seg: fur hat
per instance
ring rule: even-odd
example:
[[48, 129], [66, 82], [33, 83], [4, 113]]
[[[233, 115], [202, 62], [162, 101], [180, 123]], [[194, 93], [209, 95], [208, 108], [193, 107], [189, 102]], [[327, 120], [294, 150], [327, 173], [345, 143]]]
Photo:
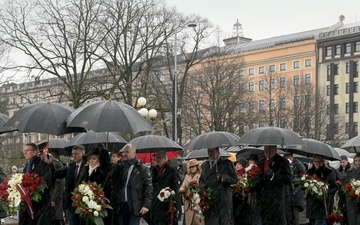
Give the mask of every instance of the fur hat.
[[243, 167], [245, 167], [247, 163], [247, 160], [245, 158], [241, 157], [237, 157], [236, 162], [236, 163], [240, 163]]
[[195, 166], [199, 165], [199, 162], [195, 159], [191, 159], [188, 164], [189, 168], [193, 166]]
[[256, 162], [260, 161], [259, 160], [259, 156], [257, 154], [253, 153], [249, 156], [248, 160], [252, 160]]

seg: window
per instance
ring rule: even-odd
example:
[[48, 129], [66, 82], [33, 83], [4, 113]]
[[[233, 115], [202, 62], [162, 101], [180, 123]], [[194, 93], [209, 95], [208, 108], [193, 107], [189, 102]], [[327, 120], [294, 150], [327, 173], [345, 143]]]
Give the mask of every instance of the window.
[[203, 89], [199, 88], [201, 89], [198, 89], [198, 98], [203, 98]]
[[259, 91], [264, 91], [265, 89], [265, 85], [264, 80], [260, 80], [259, 83]]
[[250, 101], [249, 104], [249, 111], [250, 113], [254, 113], [255, 111], [255, 102], [254, 101]]
[[245, 83], [240, 83], [239, 86], [239, 92], [241, 93], [245, 93]]
[[286, 108], [286, 98], [282, 97], [280, 100], [280, 109], [285, 110]]
[[265, 69], [264, 66], [260, 66], [262, 67], [259, 67], [259, 74], [261, 74], [265, 73]]
[[271, 89], [275, 89], [276, 87], [276, 83], [274, 78], [271, 78], [270, 81], [270, 87]]
[[350, 93], [350, 87], [349, 83], [346, 83], [346, 94]]
[[293, 78], [293, 85], [295, 86], [299, 86], [300, 84], [300, 76], [299, 75], [295, 75]]
[[345, 54], [351, 53], [351, 43], [346, 43], [345, 46]]
[[259, 103], [259, 111], [264, 112], [265, 110], [265, 100], [260, 100]]
[[334, 84], [334, 95], [338, 95], [339, 93], [339, 84]]
[[280, 80], [280, 87], [282, 88], [286, 88], [286, 77], [281, 77]]
[[245, 72], [244, 74], [244, 70], [239, 70], [239, 76], [244, 76]]
[[356, 41], [358, 42], [355, 42], [355, 52], [360, 52], [360, 41]]
[[275, 72], [275, 65], [270, 65], [269, 68], [269, 72]]
[[358, 62], [354, 62], [354, 68], [355, 74], [352, 76], [357, 77], [358, 77]]
[[333, 113], [335, 114], [339, 114], [339, 105], [338, 104], [334, 104], [334, 109]]
[[330, 96], [330, 93], [331, 89], [330, 91], [330, 85], [327, 85], [327, 96]]
[[349, 74], [350, 68], [350, 64], [348, 61], [346, 64], [346, 74]]
[[335, 55], [341, 55], [341, 45], [336, 45], [335, 48]]
[[295, 95], [294, 98], [294, 107], [299, 107], [300, 105], [300, 96], [299, 95]]
[[254, 82], [249, 82], [248, 84], [249, 92], [254, 92]]
[[309, 73], [307, 74], [305, 74], [305, 84], [308, 85], [312, 83], [311, 76], [311, 74]]
[[250, 68], [249, 71], [249, 75], [254, 75], [254, 68]]
[[[358, 93], [358, 82], [354, 82], [353, 85], [353, 93]], [[350, 92], [350, 84], [348, 83], [346, 83], [346, 94], [349, 94]]]
[[305, 97], [305, 107], [311, 107], [311, 94], [306, 94]]
[[354, 102], [353, 105], [353, 113], [358, 113], [358, 102]]
[[326, 46], [326, 52], [325, 56], [328, 57], [332, 55], [332, 46], [328, 46], [327, 48]]
[[306, 59], [305, 62], [305, 67], [310, 67], [312, 64], [312, 60], [310, 59]]
[[276, 102], [275, 99], [271, 99], [270, 106], [271, 110], [275, 110], [276, 106]]
[[350, 110], [350, 106], [348, 102], [347, 104], [346, 102], [345, 109], [346, 114], [348, 114]]
[[287, 123], [286, 117], [281, 117], [280, 122], [280, 126], [281, 128], [285, 128], [286, 126], [286, 121]]
[[286, 70], [286, 63], [281, 63], [280, 66], [280, 71], [282, 71]]
[[191, 98], [195, 97], [196, 93], [195, 90], [191, 90], [190, 92], [190, 96]]
[[353, 83], [354, 87], [353, 85], [354, 89], [354, 91], [353, 89], [354, 93], [358, 93], [358, 82], [355, 82]]
[[293, 68], [299, 68], [300, 66], [300, 62], [298, 61], [294, 61], [293, 64]]
[[239, 109], [240, 113], [245, 113], [245, 107], [244, 103], [240, 103], [239, 105]]

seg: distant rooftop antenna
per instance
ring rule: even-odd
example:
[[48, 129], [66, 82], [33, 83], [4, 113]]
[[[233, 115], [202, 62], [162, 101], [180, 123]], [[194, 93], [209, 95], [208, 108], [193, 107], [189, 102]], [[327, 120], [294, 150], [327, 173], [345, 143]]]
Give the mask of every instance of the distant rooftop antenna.
[[237, 22], [233, 25], [233, 32], [232, 37], [238, 37], [238, 43], [239, 41], [239, 37], [243, 37], [243, 33], [242, 26], [239, 22], [237, 18]]

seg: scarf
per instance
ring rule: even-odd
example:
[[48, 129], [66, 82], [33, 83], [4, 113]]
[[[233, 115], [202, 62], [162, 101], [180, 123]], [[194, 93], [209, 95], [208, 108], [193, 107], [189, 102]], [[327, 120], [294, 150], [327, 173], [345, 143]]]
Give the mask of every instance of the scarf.
[[89, 173], [89, 177], [95, 170], [96, 172], [96, 168], [97, 168], [101, 165], [99, 164], [95, 165], [94, 167], [91, 167], [89, 164], [89, 172], [88, 170]]

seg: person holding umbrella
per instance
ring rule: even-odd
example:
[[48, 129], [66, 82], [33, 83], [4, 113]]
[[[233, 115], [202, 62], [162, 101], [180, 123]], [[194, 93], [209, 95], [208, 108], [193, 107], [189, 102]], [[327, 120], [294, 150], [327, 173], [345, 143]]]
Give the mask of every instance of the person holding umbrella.
[[214, 193], [215, 197], [215, 201], [209, 212], [205, 217], [205, 225], [230, 225], [234, 224], [233, 217], [233, 211], [232, 194], [230, 185], [237, 183], [237, 178], [235, 170], [233, 164], [230, 160], [220, 157], [220, 151], [218, 147], [214, 148], [208, 148], [208, 152], [209, 160], [202, 164], [202, 173], [199, 180], [199, 187], [207, 188], [211, 188]]
[[254, 213], [254, 217], [253, 217], [255, 224], [270, 225], [287, 225], [285, 196], [286, 186], [291, 184], [291, 171], [289, 161], [277, 154], [277, 145], [268, 145], [264, 147], [264, 154], [265, 158], [261, 159], [258, 166], [260, 167], [263, 173], [262, 180], [255, 185], [257, 199], [255, 203]]
[[[347, 219], [348, 225], [356, 225], [360, 224], [360, 212], [359, 201], [355, 198], [348, 198], [346, 199]], [[360, 153], [356, 153], [356, 154], [353, 161], [354, 162], [354, 166], [348, 170], [347, 175], [347, 182], [351, 180], [351, 179], [360, 180]]]
[[336, 177], [334, 172], [326, 166], [324, 161], [324, 157], [320, 155], [315, 155], [313, 158], [313, 166], [307, 171], [307, 175], [314, 176], [328, 184], [328, 189], [324, 200], [320, 200], [313, 195], [308, 194], [306, 197], [306, 216], [310, 221], [309, 225], [319, 225], [326, 224], [326, 219], [327, 215], [331, 213], [329, 210], [330, 203], [331, 203], [330, 199], [333, 199], [337, 189]]

